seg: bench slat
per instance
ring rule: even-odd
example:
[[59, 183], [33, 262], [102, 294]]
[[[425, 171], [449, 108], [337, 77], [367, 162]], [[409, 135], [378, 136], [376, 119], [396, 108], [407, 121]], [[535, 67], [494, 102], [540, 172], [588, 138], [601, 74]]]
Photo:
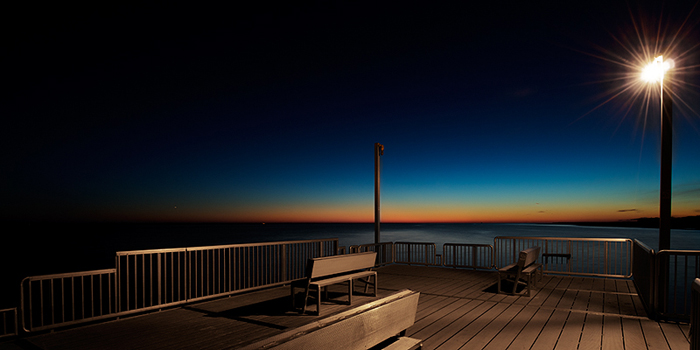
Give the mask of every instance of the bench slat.
[[350, 271], [372, 268], [375, 264], [376, 252], [366, 252], [362, 253], [331, 256], [311, 259], [312, 266], [310, 275], [306, 277], [315, 278], [349, 272]]
[[376, 271], [364, 271], [362, 272], [354, 273], [352, 274], [339, 276], [331, 278], [319, 280], [320, 281], [313, 281], [309, 284], [320, 286], [326, 286], [347, 281], [352, 279], [356, 279], [364, 277], [376, 276]]

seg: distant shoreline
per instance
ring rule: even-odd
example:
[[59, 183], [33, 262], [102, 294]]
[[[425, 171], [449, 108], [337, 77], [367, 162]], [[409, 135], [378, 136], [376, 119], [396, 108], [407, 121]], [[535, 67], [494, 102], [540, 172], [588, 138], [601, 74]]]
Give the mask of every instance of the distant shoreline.
[[[626, 221], [600, 222], [552, 222], [547, 224], [567, 225], [584, 226], [595, 226], [618, 227], [647, 228], [659, 228], [659, 218], [640, 218]], [[676, 217], [671, 218], [671, 225], [672, 229], [677, 229], [700, 230], [700, 215], [696, 216]]]
[[[179, 226], [196, 225], [227, 225], [231, 224], [255, 226], [270, 225], [298, 225], [311, 224], [344, 225], [352, 224], [363, 225], [373, 225], [373, 222], [268, 222], [185, 222], [174, 221], [170, 222], [154, 221], [96, 221], [87, 220], [83, 221], [77, 220], [50, 221], [42, 220], [33, 221], [29, 220], [14, 220], [12, 221], [2, 221], [6, 224], [16, 224], [33, 226], [38, 227], [48, 225], [95, 225], [99, 226], [106, 225], [114, 225], [118, 226], [127, 225], [148, 226], [171, 225]], [[596, 227], [618, 227], [641, 228], [659, 228], [659, 218], [638, 218], [636, 219], [621, 221], [572, 221], [550, 222], [438, 222], [382, 222], [382, 224], [472, 224], [528, 224], [551, 225], [564, 225]], [[671, 224], [673, 229], [700, 230], [700, 215], [696, 216], [672, 217]]]

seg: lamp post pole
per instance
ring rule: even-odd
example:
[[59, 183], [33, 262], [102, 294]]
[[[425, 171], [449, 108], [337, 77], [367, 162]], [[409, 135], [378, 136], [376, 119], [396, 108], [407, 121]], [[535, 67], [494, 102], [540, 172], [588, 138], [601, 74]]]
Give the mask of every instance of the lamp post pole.
[[661, 120], [661, 152], [659, 226], [659, 250], [670, 249], [671, 209], [672, 187], [672, 99], [669, 89], [664, 87], [664, 77], [667, 71], [673, 67], [673, 60], [664, 61], [662, 56], [658, 56], [642, 70], [642, 79], [648, 82], [659, 82], [660, 92]]
[[384, 146], [378, 143], [375, 143], [374, 151], [375, 167], [375, 211], [374, 215], [375, 219], [375, 242], [376, 244], [380, 243], [380, 156], [383, 155]]
[[664, 87], [663, 77], [660, 81], [661, 95], [661, 160], [660, 183], [660, 209], [659, 232], [659, 250], [670, 249], [671, 210], [672, 184], [672, 100], [669, 92]]

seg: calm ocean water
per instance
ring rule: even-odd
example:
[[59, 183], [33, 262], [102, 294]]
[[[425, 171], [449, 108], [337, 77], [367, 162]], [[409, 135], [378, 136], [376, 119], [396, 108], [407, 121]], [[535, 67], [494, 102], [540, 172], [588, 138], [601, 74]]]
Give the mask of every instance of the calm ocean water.
[[[18, 242], [13, 241], [0, 257], [3, 276], [0, 280], [0, 308], [16, 306], [14, 301], [19, 294], [20, 279], [28, 276], [109, 268], [114, 267], [114, 255], [118, 251], [163, 248], [172, 248], [259, 242], [330, 238], [338, 238], [341, 246], [348, 246], [374, 242], [374, 224], [364, 224], [103, 224], [16, 224], [12, 227]], [[627, 238], [638, 239], [654, 249], [658, 248], [658, 229], [568, 226], [563, 225], [512, 224], [381, 224], [381, 241], [435, 242], [439, 252], [443, 243], [469, 243], [492, 244], [495, 236], [547, 236], [601, 238]], [[671, 244], [673, 249], [700, 250], [700, 230], [672, 230]]]

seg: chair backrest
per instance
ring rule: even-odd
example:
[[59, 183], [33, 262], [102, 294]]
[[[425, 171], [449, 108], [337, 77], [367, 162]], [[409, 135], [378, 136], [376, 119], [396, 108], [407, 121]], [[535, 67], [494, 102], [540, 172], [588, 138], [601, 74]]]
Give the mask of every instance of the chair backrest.
[[535, 262], [538, 258], [540, 254], [541, 247], [537, 246], [536, 247], [532, 247], [524, 250], [519, 253], [519, 258], [517, 264], [520, 269], [524, 268], [530, 265]]
[[338, 255], [323, 257], [309, 259], [307, 273], [307, 277], [314, 278], [338, 274], [358, 270], [371, 268], [375, 266], [376, 252], [365, 252], [361, 253], [358, 253], [342, 255]]

